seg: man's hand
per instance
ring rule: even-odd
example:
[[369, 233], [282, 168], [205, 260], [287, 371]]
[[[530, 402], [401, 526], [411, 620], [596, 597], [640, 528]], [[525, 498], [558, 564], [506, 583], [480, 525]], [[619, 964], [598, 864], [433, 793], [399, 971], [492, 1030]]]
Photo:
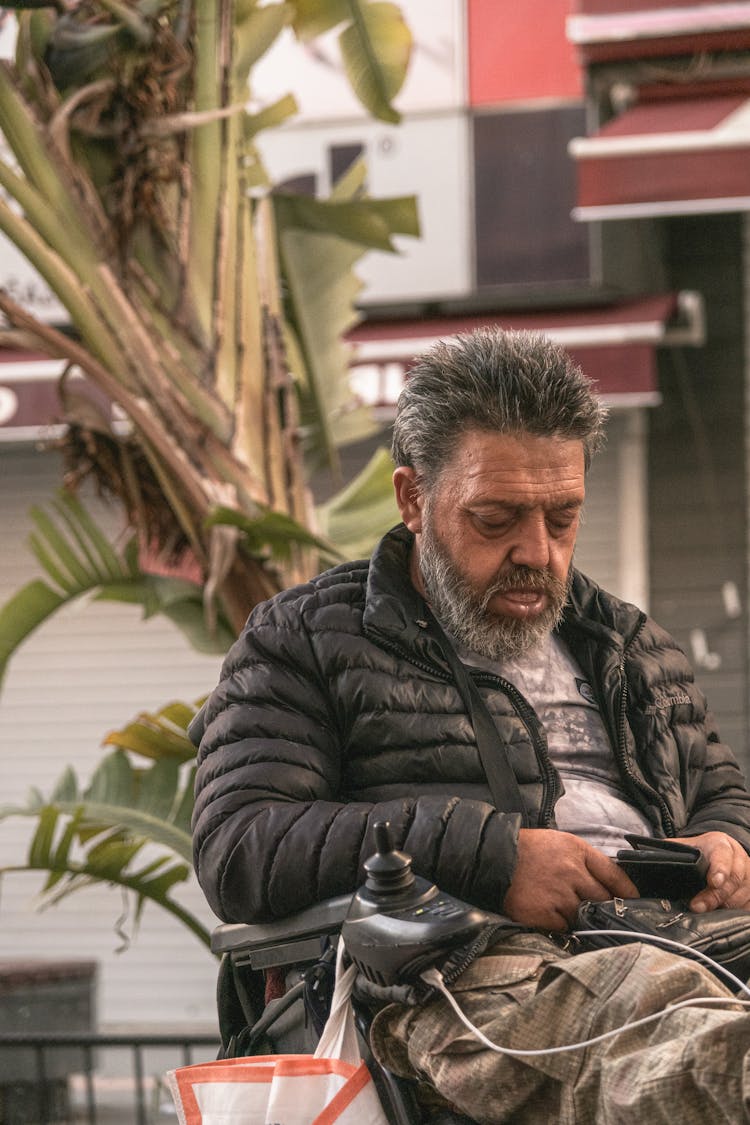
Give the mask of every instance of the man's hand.
[[578, 906], [584, 900], [601, 901], [618, 896], [625, 898], [638, 897], [638, 891], [629, 878], [614, 861], [581, 839], [569, 833], [550, 829], [522, 829], [519, 833], [516, 868], [502, 907], [503, 913], [523, 925], [553, 931], [566, 930], [574, 920]]
[[715, 831], [691, 837], [677, 838], [677, 842], [700, 848], [708, 860], [707, 887], [692, 899], [689, 905], [692, 911], [705, 912], [723, 907], [750, 909], [750, 858], [741, 845], [726, 833]]

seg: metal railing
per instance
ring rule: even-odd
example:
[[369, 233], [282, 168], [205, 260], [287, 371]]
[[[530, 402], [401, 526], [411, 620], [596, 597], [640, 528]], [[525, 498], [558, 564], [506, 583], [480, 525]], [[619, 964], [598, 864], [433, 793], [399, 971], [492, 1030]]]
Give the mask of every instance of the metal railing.
[[[174, 1033], [160, 1034], [108, 1034], [77, 1032], [29, 1032], [0, 1033], [0, 1052], [25, 1052], [22, 1078], [15, 1066], [11, 1067], [14, 1076], [0, 1074], [0, 1125], [55, 1125], [59, 1122], [93, 1125], [152, 1125], [159, 1111], [148, 1100], [166, 1070], [216, 1057], [219, 1046], [219, 1034]], [[129, 1072], [121, 1083], [117, 1108], [102, 1104], [99, 1060], [106, 1051], [127, 1051], [131, 1057]], [[159, 1051], [160, 1064], [149, 1071], [146, 1065], [147, 1051]], [[74, 1107], [70, 1097], [70, 1085], [74, 1078], [81, 1104]], [[60, 1077], [59, 1057], [61, 1052], [66, 1052], [65, 1076]], [[80, 1053], [80, 1061], [70, 1062], [70, 1052]]]

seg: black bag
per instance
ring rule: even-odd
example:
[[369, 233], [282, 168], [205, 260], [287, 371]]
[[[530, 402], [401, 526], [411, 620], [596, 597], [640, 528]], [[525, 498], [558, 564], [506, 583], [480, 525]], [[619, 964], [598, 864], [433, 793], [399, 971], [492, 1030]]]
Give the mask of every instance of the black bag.
[[[739, 987], [729, 974], [746, 983], [750, 977], [750, 911], [734, 909], [722, 909], [700, 914], [689, 911], [684, 902], [655, 898], [615, 899], [598, 902], [584, 901], [578, 908], [573, 934], [582, 949], [604, 948], [634, 941], [650, 942], [662, 948], [670, 949], [669, 940], [690, 948], [670, 951], [689, 956], [710, 968], [726, 987], [739, 992]], [[716, 965], [708, 964], [700, 955], [708, 956]]]

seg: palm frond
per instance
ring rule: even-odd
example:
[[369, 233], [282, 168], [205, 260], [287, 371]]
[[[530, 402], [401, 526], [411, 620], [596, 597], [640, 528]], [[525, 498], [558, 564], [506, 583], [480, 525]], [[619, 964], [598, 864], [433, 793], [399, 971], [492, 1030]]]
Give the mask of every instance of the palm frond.
[[19, 870], [46, 871], [48, 876], [42, 891], [42, 904], [57, 901], [98, 881], [124, 888], [135, 896], [137, 918], [147, 900], [167, 910], [208, 946], [210, 937], [202, 923], [170, 896], [174, 887], [191, 877], [191, 840], [186, 812], [192, 803], [193, 769], [181, 769], [178, 761], [162, 758], [146, 769], [134, 767], [123, 750], [115, 750], [103, 759], [87, 787], [81, 788], [72, 770], [67, 769], [47, 799], [33, 789], [25, 805], [0, 807], [0, 820], [13, 816], [26, 816], [37, 820], [25, 866], [0, 866], [0, 875]]
[[224, 652], [235, 636], [224, 619], [220, 618], [215, 634], [210, 633], [205, 623], [202, 588], [198, 583], [151, 574], [139, 569], [136, 537], [131, 536], [123, 548], [117, 549], [107, 540], [81, 502], [64, 491], [53, 502], [49, 511], [39, 507], [32, 509], [32, 518], [36, 529], [30, 540], [32, 550], [46, 575], [46, 579], [36, 578], [25, 585], [0, 610], [0, 680], [10, 658], [27, 637], [64, 606], [85, 595], [101, 600], [140, 604], [145, 617], [163, 613], [185, 634], [196, 649], [205, 652]]

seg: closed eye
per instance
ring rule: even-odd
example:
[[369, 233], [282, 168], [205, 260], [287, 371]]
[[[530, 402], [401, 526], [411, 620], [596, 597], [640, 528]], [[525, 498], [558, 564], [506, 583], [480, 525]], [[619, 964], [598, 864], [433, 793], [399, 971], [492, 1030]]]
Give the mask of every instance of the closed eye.
[[515, 521], [513, 517], [507, 515], [500, 517], [485, 517], [475, 513], [474, 512], [473, 519], [479, 530], [484, 533], [491, 534], [497, 534], [506, 531], [512, 527]]
[[573, 509], [566, 509], [560, 512], [553, 512], [548, 514], [546, 518], [547, 525], [551, 533], [563, 533], [575, 526], [580, 514], [580, 510], [577, 508]]

